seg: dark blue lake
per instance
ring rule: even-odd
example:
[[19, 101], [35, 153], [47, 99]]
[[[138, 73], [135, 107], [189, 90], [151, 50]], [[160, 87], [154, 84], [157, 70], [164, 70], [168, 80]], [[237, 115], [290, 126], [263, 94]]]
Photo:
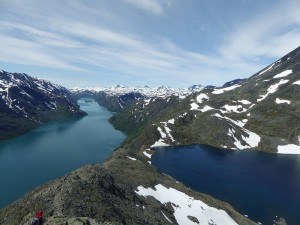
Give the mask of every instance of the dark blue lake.
[[19, 137], [5, 141], [0, 142], [0, 208], [8, 204], [22, 196], [35, 187], [65, 174], [83, 165], [103, 162], [111, 153], [127, 137], [122, 133], [114, 129], [111, 124], [107, 121], [113, 114], [93, 101], [85, 103], [82, 99], [79, 103], [82, 109], [89, 114], [81, 119], [70, 119], [52, 122], [38, 128]]
[[265, 224], [272, 224], [273, 219], [280, 217], [284, 217], [288, 225], [300, 225], [300, 155], [282, 155], [245, 151], [228, 151], [200, 145], [185, 147], [176, 147], [160, 148], [156, 150], [156, 154], [152, 158], [152, 164], [156, 166], [159, 170], [174, 177], [175, 179], [200, 192], [205, 193], [229, 203], [238, 211], [242, 214], [257, 222], [259, 221]]

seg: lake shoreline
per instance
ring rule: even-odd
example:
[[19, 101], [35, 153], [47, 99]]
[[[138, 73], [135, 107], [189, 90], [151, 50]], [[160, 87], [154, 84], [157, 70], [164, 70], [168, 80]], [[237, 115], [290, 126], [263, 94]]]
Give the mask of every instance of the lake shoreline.
[[12, 200], [22, 197], [25, 193], [33, 189], [37, 186], [58, 178], [86, 164], [103, 162], [109, 155], [116, 148], [125, 140], [125, 135], [121, 132], [114, 129], [107, 120], [113, 115], [106, 109], [100, 106], [96, 103], [80, 104], [89, 114], [81, 118], [69, 118], [52, 121], [42, 125], [35, 129], [20, 136], [4, 141], [0, 142], [0, 168], [1, 170], [0, 177], [3, 183], [0, 188], [1, 208], [12, 202]]
[[[165, 214], [171, 221], [176, 222], [173, 212], [167, 205], [163, 206], [150, 198], [146, 198], [137, 196], [135, 191], [138, 186], [151, 187], [155, 184], [161, 184], [167, 187], [171, 187], [196, 199], [198, 199], [213, 207], [225, 210], [239, 225], [251, 225], [255, 223], [239, 213], [228, 204], [205, 194], [197, 192], [187, 187], [182, 183], [169, 176], [158, 171], [156, 167], [149, 164], [149, 159], [144, 153], [156, 139], [154, 130], [150, 127], [140, 132], [135, 138], [127, 137], [118, 148], [117, 147], [101, 165], [92, 165], [82, 167], [60, 178], [47, 183], [26, 194], [24, 197], [4, 208], [0, 210], [0, 216], [6, 215], [6, 219], [11, 218], [12, 213], [17, 208], [25, 208], [18, 215], [16, 221], [25, 221], [26, 215], [34, 210], [30, 204], [37, 204], [44, 208], [47, 213], [53, 215], [63, 214], [65, 219], [69, 218], [71, 215], [68, 211], [63, 213], [56, 205], [60, 206], [69, 199], [73, 201], [82, 201], [81, 197], [72, 192], [68, 191], [70, 187], [75, 186], [79, 181], [80, 185], [85, 185], [80, 179], [74, 183], [70, 183], [71, 186], [65, 187], [65, 180], [71, 179], [76, 174], [83, 174], [82, 177], [87, 175], [86, 167], [90, 171], [94, 171], [91, 176], [98, 176], [99, 172], [97, 172], [99, 169], [105, 174], [112, 177], [114, 185], [121, 188], [124, 195], [123, 197], [116, 193], [115, 200], [119, 204], [114, 204], [113, 208], [121, 213], [117, 219], [116, 216], [106, 218], [105, 221], [126, 221], [135, 224], [144, 224], [146, 221], [155, 225], [159, 221], [167, 225]], [[47, 203], [45, 199], [47, 195], [55, 196], [64, 191], [64, 187], [68, 193], [66, 193], [67, 199], [61, 202]], [[52, 190], [55, 185], [62, 187], [58, 193], [48, 192], [42, 199], [34, 196], [38, 196], [46, 190]], [[97, 215], [85, 213], [85, 216], [95, 219], [99, 221], [104, 221], [100, 211]], [[94, 210], [98, 211], [101, 207], [108, 207], [107, 203], [98, 203], [98, 205]], [[156, 210], [159, 206], [164, 212], [164, 216]], [[7, 220], [0, 220], [5, 225]], [[70, 205], [70, 211], [74, 206]], [[152, 150], [147, 153], [154, 153]], [[135, 213], [128, 213], [130, 210]], [[78, 206], [80, 210], [83, 207]], [[102, 188], [97, 186], [94, 188]], [[94, 203], [90, 202], [91, 206]]]
[[[296, 187], [300, 187], [299, 178], [300, 169], [297, 162], [300, 158], [292, 155], [277, 155], [254, 151], [245, 150], [237, 151], [225, 151], [207, 146], [201, 145], [195, 145], [191, 146], [180, 147], [176, 146], [166, 147], [156, 149], [155, 153], [152, 157], [152, 164], [158, 168], [160, 172], [165, 173], [182, 182], [189, 187], [197, 191], [208, 194], [216, 198], [230, 203], [240, 212], [264, 224], [270, 224], [280, 216], [286, 218], [288, 224], [298, 224], [294, 222], [300, 219], [294, 211], [299, 200]], [[289, 205], [276, 204], [276, 202], [289, 202]]]

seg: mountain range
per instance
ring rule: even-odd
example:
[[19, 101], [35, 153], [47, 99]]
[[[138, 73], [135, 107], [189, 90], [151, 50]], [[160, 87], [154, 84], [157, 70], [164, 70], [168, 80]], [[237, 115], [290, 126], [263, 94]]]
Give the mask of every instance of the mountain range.
[[205, 88], [201, 85], [194, 85], [188, 88], [173, 88], [164, 86], [153, 88], [147, 86], [141, 87], [142, 86], [135, 87], [131, 87], [120, 85], [114, 85], [116, 86], [108, 87], [82, 88], [74, 88], [70, 90], [73, 94], [74, 98], [87, 97], [91, 97], [96, 99], [99, 104], [105, 107], [111, 111], [120, 112], [124, 111], [127, 107], [131, 106], [133, 102], [144, 99], [149, 99], [158, 97], [161, 98], [165, 98], [173, 96], [177, 97], [179, 99], [183, 99], [189, 95], [196, 92], [203, 90]]
[[[204, 144], [214, 146], [224, 150], [228, 149], [239, 150], [246, 149], [276, 153], [300, 153], [300, 47], [247, 79], [240, 79], [229, 82], [220, 87], [208, 86], [194, 92], [191, 87], [190, 93], [185, 95], [178, 94], [152, 95], [135, 89], [117, 86], [113, 88], [92, 90], [82, 89], [73, 89], [71, 94], [65, 95], [74, 100], [83, 97], [93, 97], [102, 105], [110, 109], [116, 109], [118, 113], [109, 120], [117, 128], [127, 133], [128, 137], [120, 147], [101, 165], [87, 165], [62, 177], [36, 188], [14, 203], [0, 210], [0, 224], [25, 224], [37, 208], [43, 208], [48, 216], [46, 224], [188, 224], [229, 224], [252, 225], [257, 224], [239, 213], [228, 204], [204, 194], [196, 192], [169, 176], [158, 171], [151, 163], [151, 157], [155, 152], [157, 146]], [[282, 218], [273, 224], [286, 224]], [[151, 90], [147, 87], [141, 89]]]
[[205, 144], [225, 149], [249, 149], [268, 152], [289, 153], [300, 154], [300, 109], [300, 47], [247, 79], [240, 79], [228, 82], [222, 87], [207, 87], [199, 92], [193, 93], [180, 100], [170, 103], [170, 97], [153, 97], [149, 99], [140, 100], [130, 106], [122, 113], [114, 116], [111, 120], [115, 127], [127, 132], [126, 123], [135, 128], [143, 127], [144, 121], [148, 121], [146, 126], [154, 127], [156, 138], [152, 144], [156, 146], [163, 145], [180, 145]]

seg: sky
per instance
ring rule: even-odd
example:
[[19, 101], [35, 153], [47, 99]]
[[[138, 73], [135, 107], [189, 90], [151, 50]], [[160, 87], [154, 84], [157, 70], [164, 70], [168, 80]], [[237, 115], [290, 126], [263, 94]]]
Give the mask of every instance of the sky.
[[148, 0], [12, 0], [0, 0], [0, 69], [11, 72], [23, 72], [33, 76], [49, 80], [67, 87], [86, 87], [109, 86], [120, 84], [130, 86], [142, 86], [147, 85], [153, 87], [164, 85], [174, 87], [186, 87], [196, 84], [219, 86], [228, 81], [239, 78], [247, 78], [291, 51], [300, 45], [300, 0]]

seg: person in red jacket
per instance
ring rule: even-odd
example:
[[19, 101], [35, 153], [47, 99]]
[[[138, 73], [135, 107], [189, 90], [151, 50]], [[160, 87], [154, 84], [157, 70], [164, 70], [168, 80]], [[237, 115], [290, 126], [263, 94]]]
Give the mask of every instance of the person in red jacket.
[[44, 222], [43, 215], [43, 211], [41, 210], [37, 212], [35, 216], [32, 220], [31, 225], [42, 225]]

